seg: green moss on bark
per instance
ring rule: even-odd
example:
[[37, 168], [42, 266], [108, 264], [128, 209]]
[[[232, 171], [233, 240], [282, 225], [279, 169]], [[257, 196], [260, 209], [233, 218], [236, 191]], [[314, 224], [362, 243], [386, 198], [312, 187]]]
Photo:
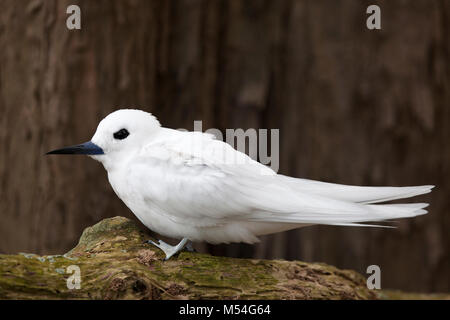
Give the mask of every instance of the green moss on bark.
[[[365, 277], [353, 271], [340, 269], [324, 264], [294, 261], [241, 259], [211, 256], [206, 254], [183, 252], [168, 261], [163, 260], [164, 254], [158, 249], [142, 242], [149, 237], [131, 221], [121, 216], [104, 220], [84, 231], [77, 246], [66, 254], [54, 256], [40, 256], [32, 254], [0, 255], [0, 299], [7, 299], [359, 299], [444, 298], [449, 296], [434, 296], [406, 294], [392, 291], [375, 291], [367, 289]], [[67, 289], [67, 280], [70, 275], [66, 271], [69, 265], [77, 265], [81, 271], [81, 289]]]

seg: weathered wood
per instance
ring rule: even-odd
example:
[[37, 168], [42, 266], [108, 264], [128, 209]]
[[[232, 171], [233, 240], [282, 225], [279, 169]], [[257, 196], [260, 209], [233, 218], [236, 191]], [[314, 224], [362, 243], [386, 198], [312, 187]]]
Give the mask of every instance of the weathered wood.
[[[65, 255], [41, 256], [32, 254], [0, 255], [0, 299], [7, 299], [377, 299], [393, 297], [393, 293], [367, 289], [365, 279], [359, 274], [350, 270], [341, 270], [325, 264], [311, 264], [298, 261], [239, 259], [213, 256], [199, 253], [182, 252], [168, 261], [163, 260], [163, 253], [158, 249], [142, 242], [149, 237], [138, 229], [134, 222], [122, 217], [116, 217], [104, 220], [84, 231], [77, 246]], [[80, 289], [67, 289], [67, 279], [70, 275], [65, 272], [70, 264], [80, 267]], [[394, 293], [396, 297], [405, 297], [402, 293]], [[428, 298], [437, 298], [440, 296], [424, 296]], [[406, 297], [421, 297], [415, 294]]]

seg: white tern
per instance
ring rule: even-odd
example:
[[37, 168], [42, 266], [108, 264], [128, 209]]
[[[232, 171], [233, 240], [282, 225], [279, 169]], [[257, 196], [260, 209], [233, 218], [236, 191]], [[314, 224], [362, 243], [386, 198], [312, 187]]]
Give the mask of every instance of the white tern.
[[161, 241], [151, 243], [163, 250], [168, 259], [192, 241], [206, 241], [213, 244], [234, 242], [257, 243], [259, 236], [316, 224], [347, 226], [369, 226], [365, 222], [411, 217], [427, 213], [424, 209], [428, 204], [424, 203], [394, 204], [375, 204], [382, 202], [421, 195], [430, 192], [433, 186], [429, 185], [408, 187], [365, 187], [335, 184], [291, 177], [279, 174], [209, 134], [200, 132], [189, 132], [162, 127], [154, 116], [141, 110], [121, 109], [110, 114], [101, 121], [93, 137], [89, 142], [48, 152], [48, 154], [85, 154], [101, 162], [106, 170], [110, 184], [117, 195], [146, 227], [160, 234], [174, 238], [182, 239], [178, 245], [172, 246]]

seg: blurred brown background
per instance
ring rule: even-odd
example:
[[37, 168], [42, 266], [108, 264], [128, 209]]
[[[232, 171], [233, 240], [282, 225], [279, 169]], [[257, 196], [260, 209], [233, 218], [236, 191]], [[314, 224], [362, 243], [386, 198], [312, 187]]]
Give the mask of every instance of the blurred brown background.
[[[104, 218], [119, 215], [135, 218], [111, 190], [103, 166], [86, 157], [45, 157], [44, 153], [50, 149], [89, 140], [101, 118], [119, 107], [137, 107], [154, 113], [165, 126], [193, 130], [193, 120], [203, 120], [203, 128], [280, 128], [280, 173], [339, 183], [363, 185], [438, 185], [432, 194], [414, 200], [431, 202], [430, 214], [398, 223], [399, 228], [394, 230], [316, 226], [265, 237], [258, 246], [239, 245], [219, 246], [197, 245], [200, 250], [230, 256], [296, 259], [325, 262], [365, 273], [367, 265], [376, 264], [382, 268], [382, 288], [448, 292], [450, 288], [450, 217], [450, 74], [449, 66], [450, 0], [325, 1], [311, 0], [262, 1], [226, 0], [121, 1], [1, 0], [0, 9], [0, 252], [63, 253], [74, 246], [83, 229]], [[366, 7], [377, 3], [382, 9], [382, 31], [369, 31], [366, 27]], [[82, 30], [66, 29], [66, 7], [78, 3], [82, 12]]]

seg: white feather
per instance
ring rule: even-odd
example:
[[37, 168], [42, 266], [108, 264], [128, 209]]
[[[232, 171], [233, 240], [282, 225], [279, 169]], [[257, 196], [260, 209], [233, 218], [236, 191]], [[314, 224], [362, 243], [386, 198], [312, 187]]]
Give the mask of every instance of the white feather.
[[[259, 235], [277, 232], [314, 224], [361, 226], [365, 222], [412, 217], [426, 213], [426, 204], [372, 204], [379, 202], [409, 197], [430, 192], [432, 186], [406, 187], [363, 187], [340, 185], [278, 175], [274, 171], [209, 135], [197, 132], [184, 132], [160, 127], [156, 119], [133, 110], [120, 110], [110, 115], [102, 121], [92, 141], [107, 151], [105, 155], [93, 157], [103, 163], [108, 172], [108, 178], [115, 192], [144, 224], [151, 229], [166, 236], [217, 243], [226, 242], [257, 242]], [[126, 125], [131, 136], [122, 142], [111, 141], [106, 136]]]
[[403, 187], [377, 187], [355, 186], [329, 183], [305, 179], [295, 178], [280, 175], [291, 187], [300, 192], [305, 192], [341, 200], [368, 204], [373, 203], [383, 202], [412, 197], [424, 194], [429, 193], [434, 186], [430, 185]]

